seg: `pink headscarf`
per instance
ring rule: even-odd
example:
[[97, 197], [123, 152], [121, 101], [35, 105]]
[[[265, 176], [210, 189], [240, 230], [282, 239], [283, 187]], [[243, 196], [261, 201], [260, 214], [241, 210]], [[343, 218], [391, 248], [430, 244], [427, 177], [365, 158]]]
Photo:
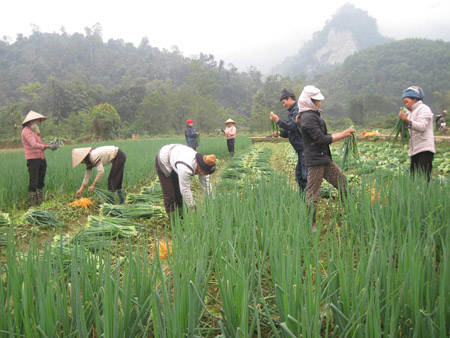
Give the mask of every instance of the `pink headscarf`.
[[320, 89], [317, 88], [311, 85], [306, 85], [308, 86], [305, 86], [299, 98], [298, 102], [299, 112], [302, 112], [312, 110], [321, 112], [321, 110], [313, 103], [311, 99], [319, 100], [323, 100], [325, 98], [324, 97], [321, 93]]

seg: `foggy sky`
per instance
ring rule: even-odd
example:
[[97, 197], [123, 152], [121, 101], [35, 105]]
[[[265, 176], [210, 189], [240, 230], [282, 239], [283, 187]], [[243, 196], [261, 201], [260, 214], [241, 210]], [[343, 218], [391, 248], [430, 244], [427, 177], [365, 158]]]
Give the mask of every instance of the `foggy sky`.
[[18, 33], [28, 36], [32, 33], [32, 26], [42, 32], [60, 32], [63, 26], [68, 34], [79, 33], [85, 34], [84, 27], [92, 27], [99, 22], [103, 29], [103, 41], [106, 42], [110, 39], [120, 39], [138, 46], [143, 37], [147, 37], [151, 46], [170, 50], [172, 46], [176, 46], [184, 56], [195, 56], [200, 53], [213, 54], [217, 60], [222, 59], [227, 65], [232, 63], [243, 72], [253, 65], [263, 72], [282, 62], [285, 57], [295, 55], [304, 43], [310, 39], [315, 32], [320, 31], [341, 6], [349, 2], [377, 20], [379, 30], [382, 35], [398, 39], [417, 37], [450, 41], [450, 1], [442, 0], [419, 1], [365, 0], [356, 1], [336, 0], [297, 1], [231, 0], [224, 1], [208, 0], [168, 0], [164, 1], [156, 0], [138, 1], [98, 0], [92, 1], [82, 0], [65, 2], [53, 0], [30, 1], [16, 0], [2, 4], [2, 20], [0, 20], [0, 38], [13, 43]]

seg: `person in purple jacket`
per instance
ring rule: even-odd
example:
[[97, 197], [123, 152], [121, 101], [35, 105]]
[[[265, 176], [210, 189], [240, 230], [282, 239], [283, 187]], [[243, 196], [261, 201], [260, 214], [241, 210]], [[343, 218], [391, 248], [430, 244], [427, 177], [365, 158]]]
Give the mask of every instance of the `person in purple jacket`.
[[432, 164], [435, 152], [435, 148], [433, 126], [433, 114], [430, 108], [423, 103], [424, 95], [422, 88], [415, 86], [411, 86], [404, 90], [402, 96], [402, 100], [407, 109], [407, 112], [400, 111], [398, 117], [409, 127], [410, 138], [408, 156], [410, 156], [410, 169], [411, 177], [420, 173], [425, 174], [429, 182], [432, 170]]

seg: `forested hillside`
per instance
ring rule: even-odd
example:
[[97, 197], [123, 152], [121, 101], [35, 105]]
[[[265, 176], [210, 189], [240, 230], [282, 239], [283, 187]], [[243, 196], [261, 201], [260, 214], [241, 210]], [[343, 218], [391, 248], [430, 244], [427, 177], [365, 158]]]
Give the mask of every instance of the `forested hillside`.
[[286, 113], [279, 100], [281, 89], [285, 87], [293, 90], [298, 97], [304, 85], [313, 84], [322, 89], [326, 98], [323, 107], [327, 119], [333, 120], [335, 129], [349, 124], [382, 128], [390, 125], [401, 103], [401, 91], [411, 85], [420, 85], [425, 91], [425, 102], [437, 113], [450, 107], [450, 42], [410, 39], [382, 44], [359, 52], [347, 58], [342, 65], [327, 73], [308, 80], [301, 76], [269, 75], [263, 82], [262, 74], [256, 69], [240, 72], [231, 64], [215, 60], [215, 56], [201, 54], [195, 57], [185, 57], [176, 47], [169, 51], [152, 47], [145, 38], [138, 47], [119, 40], [102, 41], [101, 32], [94, 29], [85, 35], [34, 32], [30, 37], [19, 36], [15, 43], [0, 42], [0, 134], [2, 139], [19, 138], [21, 120], [30, 109], [39, 112], [49, 117], [42, 126], [43, 134], [79, 141], [94, 139], [127, 138], [134, 134], [151, 136], [183, 133], [186, 119], [193, 119], [197, 128], [203, 133], [217, 133], [227, 118], [237, 120], [240, 131], [270, 132], [268, 116], [271, 110], [283, 117]]
[[[91, 109], [97, 105], [105, 103], [112, 105], [120, 116], [120, 126], [116, 126], [116, 135], [120, 132], [126, 137], [134, 133], [150, 134], [179, 133], [184, 129], [184, 122], [188, 117], [197, 121], [196, 126], [202, 130], [212, 130], [222, 126], [217, 123], [230, 117], [244, 122], [250, 115], [252, 98], [262, 84], [260, 72], [252, 68], [245, 72], [240, 72], [232, 65], [225, 65], [224, 60], [216, 61], [214, 56], [201, 54], [195, 57], [185, 57], [175, 48], [169, 51], [152, 47], [145, 38], [137, 48], [132, 44], [117, 40], [102, 41], [101, 32], [95, 27], [84, 35], [77, 33], [73, 35], [35, 32], [29, 37], [18, 36], [17, 42], [10, 44], [0, 40], [0, 110], [2, 115], [1, 134], [11, 133], [15, 124], [20, 124], [25, 113], [31, 108], [50, 117], [44, 128], [50, 128], [52, 133], [64, 134], [71, 138], [83, 136], [89, 137], [93, 134]], [[77, 131], [70, 131], [74, 125], [78, 126]]]
[[359, 52], [347, 58], [344, 63], [328, 73], [316, 78], [314, 81], [325, 93], [327, 100], [323, 102], [328, 114], [339, 116], [349, 116], [356, 124], [363, 124], [379, 115], [385, 115], [397, 111], [401, 104], [401, 95], [403, 90], [411, 85], [421, 86], [425, 92], [424, 102], [432, 107], [435, 114], [450, 107], [450, 43], [423, 39], [406, 39], [376, 46]]

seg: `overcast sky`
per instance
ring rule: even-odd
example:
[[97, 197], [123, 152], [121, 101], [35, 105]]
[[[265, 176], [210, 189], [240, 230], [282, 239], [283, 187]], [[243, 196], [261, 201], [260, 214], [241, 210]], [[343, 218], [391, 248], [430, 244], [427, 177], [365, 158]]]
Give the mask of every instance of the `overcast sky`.
[[1, 7], [2, 17], [0, 21], [0, 38], [8, 37], [12, 43], [18, 33], [28, 36], [32, 33], [32, 25], [38, 26], [41, 32], [55, 32], [60, 33], [63, 26], [68, 34], [79, 33], [85, 34], [84, 27], [92, 27], [99, 22], [103, 29], [103, 42], [112, 39], [120, 39], [138, 46], [143, 37], [148, 37], [150, 46], [169, 49], [175, 45], [185, 57], [194, 56], [200, 53], [213, 54], [217, 60], [222, 59], [227, 64], [232, 63], [243, 72], [253, 65], [263, 72], [269, 71], [271, 67], [282, 62], [285, 56], [295, 55], [303, 43], [311, 39], [313, 33], [321, 30], [343, 4], [350, 3], [366, 12], [377, 21], [380, 33], [385, 36], [400, 39], [412, 37], [418, 37], [450, 41], [450, 0], [360, 0], [356, 1], [340, 0], [284, 0], [280, 1], [270, 0], [133, 0], [124, 1], [112, 0], [64, 0], [10, 0], [3, 3]]

